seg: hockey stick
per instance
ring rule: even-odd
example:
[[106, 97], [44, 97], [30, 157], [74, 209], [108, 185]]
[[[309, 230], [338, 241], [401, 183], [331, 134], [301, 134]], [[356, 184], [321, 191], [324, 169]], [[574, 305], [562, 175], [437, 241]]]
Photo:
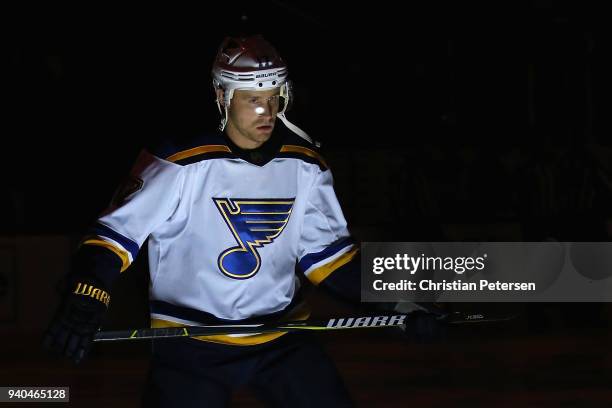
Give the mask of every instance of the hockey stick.
[[[95, 342], [163, 338], [205, 336], [238, 334], [240, 335], [279, 332], [321, 331], [392, 327], [401, 327], [405, 325], [405, 321], [411, 314], [392, 314], [384, 315], [335, 318], [324, 320], [312, 320], [281, 322], [257, 324], [232, 324], [155, 328], [150, 328], [116, 331], [99, 331], [94, 338]], [[440, 321], [449, 324], [465, 324], [481, 322], [497, 322], [513, 319], [515, 315], [496, 316], [483, 313], [472, 313], [454, 312], [439, 317]]]

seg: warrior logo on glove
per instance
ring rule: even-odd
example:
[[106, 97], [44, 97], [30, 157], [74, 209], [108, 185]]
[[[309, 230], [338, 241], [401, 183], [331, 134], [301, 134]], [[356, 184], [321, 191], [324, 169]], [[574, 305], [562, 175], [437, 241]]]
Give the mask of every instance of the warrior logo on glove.
[[110, 300], [110, 296], [107, 292], [103, 290], [86, 283], [78, 282], [75, 289], [73, 293], [77, 295], [81, 295], [90, 297], [95, 299], [105, 304], [108, 309]]

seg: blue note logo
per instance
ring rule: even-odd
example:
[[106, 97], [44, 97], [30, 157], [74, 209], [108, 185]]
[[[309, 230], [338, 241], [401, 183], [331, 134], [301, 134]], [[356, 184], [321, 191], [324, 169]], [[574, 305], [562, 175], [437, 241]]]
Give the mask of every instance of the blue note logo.
[[231, 247], [221, 253], [218, 258], [218, 268], [227, 276], [237, 279], [246, 279], [255, 275], [261, 267], [261, 259], [257, 249], [274, 241], [282, 232], [288, 223], [295, 198], [287, 199], [246, 199], [212, 198], [236, 241], [237, 246]]

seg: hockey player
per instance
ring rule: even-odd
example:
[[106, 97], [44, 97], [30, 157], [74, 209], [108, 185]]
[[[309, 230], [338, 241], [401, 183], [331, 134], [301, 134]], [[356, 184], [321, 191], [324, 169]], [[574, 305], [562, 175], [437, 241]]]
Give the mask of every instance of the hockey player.
[[[170, 139], [141, 151], [129, 178], [83, 241], [75, 257], [64, 300], [45, 335], [45, 346], [79, 362], [86, 356], [108, 308], [113, 281], [133, 262], [143, 244], [148, 241], [150, 280], [149, 298], [152, 327], [260, 322], [306, 319], [309, 315], [301, 300], [296, 269], [315, 285], [325, 288], [341, 297], [359, 303], [360, 297], [359, 256], [332, 186], [332, 174], [311, 138], [284, 116], [292, 98], [287, 66], [274, 48], [260, 36], [225, 39], [219, 49], [212, 69], [213, 83], [221, 119], [219, 130], [179, 143]], [[203, 336], [195, 338], [164, 339], [153, 343], [151, 367], [143, 404], [148, 407], [181, 407], [226, 406], [234, 388], [248, 384], [274, 406], [351, 406], [351, 400], [331, 360], [311, 337], [280, 332], [239, 336]], [[410, 323], [415, 330], [428, 331], [432, 326], [418, 327], [416, 319]]]
[[[356, 267], [358, 248], [353, 243], [333, 188], [331, 172], [310, 137], [284, 116], [292, 97], [286, 64], [273, 47], [260, 36], [227, 39], [221, 44], [211, 72], [222, 123], [218, 131], [200, 136], [181, 144], [169, 140], [141, 152], [128, 180], [84, 240], [76, 256], [67, 294], [45, 337], [45, 345], [79, 362], [85, 357], [109, 305], [112, 282], [128, 268], [148, 238], [150, 278], [150, 310], [152, 327], [158, 327], [307, 318], [300, 300], [296, 268], [314, 284], [329, 288], [348, 298], [359, 300], [359, 278]], [[152, 364], [145, 397], [147, 406], [224, 406], [234, 388], [248, 383], [275, 406], [351, 406], [350, 398], [330, 359], [309, 336], [278, 333], [241, 336], [215, 336], [157, 341], [153, 345]]]

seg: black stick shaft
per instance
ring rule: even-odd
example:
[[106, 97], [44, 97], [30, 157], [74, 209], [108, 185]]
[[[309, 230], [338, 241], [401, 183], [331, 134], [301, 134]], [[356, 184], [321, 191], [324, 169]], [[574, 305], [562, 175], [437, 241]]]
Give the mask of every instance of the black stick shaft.
[[401, 314], [394, 315], [364, 316], [357, 317], [337, 318], [322, 320], [295, 321], [261, 324], [214, 325], [204, 326], [193, 326], [158, 328], [149, 328], [119, 331], [103, 331], [96, 334], [93, 341], [109, 341], [180, 337], [262, 333], [277, 332], [316, 331], [389, 327], [395, 327], [403, 325], [407, 315]]
[[[241, 334], [280, 332], [316, 331], [374, 328], [393, 327], [399, 327], [404, 325], [405, 321], [411, 315], [403, 314], [367, 316], [335, 318], [324, 320], [295, 321], [259, 324], [248, 324], [193, 326], [158, 328], [148, 328], [117, 331], [99, 331], [94, 338], [95, 342], [163, 338]], [[459, 312], [455, 312], [444, 316], [439, 316], [440, 320], [448, 324], [455, 324], [489, 322], [493, 322], [509, 320], [516, 316], [494, 316], [482, 313], [467, 314]]]

